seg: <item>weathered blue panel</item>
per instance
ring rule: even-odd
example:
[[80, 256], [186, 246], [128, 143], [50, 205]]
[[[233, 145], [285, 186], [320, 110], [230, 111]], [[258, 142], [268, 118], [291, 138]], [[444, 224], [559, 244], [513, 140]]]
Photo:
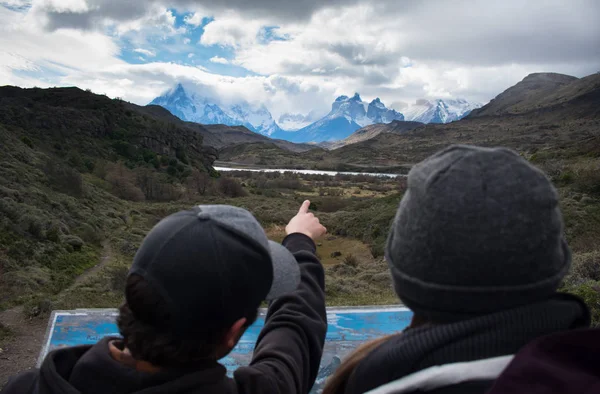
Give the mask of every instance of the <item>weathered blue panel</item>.
[[[332, 308], [327, 310], [328, 322], [328, 329], [324, 353], [318, 378], [312, 393], [319, 393], [327, 377], [335, 370], [345, 356], [362, 343], [371, 339], [401, 331], [409, 324], [412, 314], [408, 309], [400, 307], [358, 307], [356, 308]], [[48, 352], [61, 347], [95, 343], [104, 336], [119, 336], [115, 321], [117, 314], [117, 310], [78, 310], [74, 311], [55, 311], [50, 320], [45, 344], [40, 354], [40, 363]], [[256, 340], [260, 331], [264, 324], [264, 310], [260, 315], [255, 324], [248, 329], [232, 353], [221, 361], [227, 368], [230, 374], [238, 367], [249, 363]]]

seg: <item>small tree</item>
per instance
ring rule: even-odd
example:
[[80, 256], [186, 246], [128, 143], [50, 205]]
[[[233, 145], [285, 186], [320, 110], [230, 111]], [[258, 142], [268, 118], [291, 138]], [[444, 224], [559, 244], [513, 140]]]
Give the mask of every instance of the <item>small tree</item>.
[[212, 179], [208, 173], [200, 171], [196, 169], [193, 169], [190, 176], [188, 180], [188, 188], [193, 191], [198, 193], [203, 196], [206, 194], [212, 181]]
[[47, 177], [52, 187], [61, 192], [66, 193], [75, 197], [80, 197], [83, 193], [83, 183], [81, 175], [78, 171], [56, 162], [54, 160], [48, 159], [43, 166], [43, 170]]
[[120, 198], [132, 201], [143, 201], [145, 197], [144, 193], [135, 184], [135, 174], [121, 163], [116, 164], [110, 164], [107, 173], [106, 179], [111, 185], [114, 194]]
[[246, 190], [242, 186], [236, 179], [232, 178], [220, 178], [218, 186], [220, 192], [226, 196], [234, 198], [246, 196], [247, 194]]

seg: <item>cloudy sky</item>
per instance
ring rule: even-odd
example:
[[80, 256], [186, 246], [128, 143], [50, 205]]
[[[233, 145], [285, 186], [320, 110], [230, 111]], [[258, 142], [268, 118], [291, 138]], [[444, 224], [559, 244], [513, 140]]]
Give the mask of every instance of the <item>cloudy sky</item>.
[[26, 87], [77, 86], [144, 105], [178, 82], [195, 83], [206, 95], [216, 96], [222, 101], [246, 100], [265, 103], [276, 117], [283, 113], [327, 112], [336, 96], [359, 92], [366, 101], [379, 96], [387, 105], [400, 109], [420, 98], [463, 98], [484, 103], [531, 72], [553, 71], [582, 77], [600, 70], [600, 2], [595, 0], [482, 0], [290, 0], [0, 0], [0, 85], [10, 84]]

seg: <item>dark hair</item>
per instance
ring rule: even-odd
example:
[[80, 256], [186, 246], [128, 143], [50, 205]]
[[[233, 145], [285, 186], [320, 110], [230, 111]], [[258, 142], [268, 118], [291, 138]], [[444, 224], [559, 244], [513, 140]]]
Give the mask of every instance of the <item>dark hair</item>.
[[[182, 338], [170, 329], [173, 316], [163, 298], [140, 275], [130, 275], [127, 280], [125, 293], [127, 301], [120, 307], [117, 322], [119, 330], [124, 339], [124, 344], [135, 359], [148, 362], [158, 367], [186, 367], [207, 360], [214, 360], [218, 357], [216, 353], [232, 323], [226, 322], [207, 322], [197, 329], [196, 334], [193, 339]], [[250, 326], [256, 319], [259, 310], [255, 310], [247, 316], [239, 316], [247, 319], [246, 326]]]

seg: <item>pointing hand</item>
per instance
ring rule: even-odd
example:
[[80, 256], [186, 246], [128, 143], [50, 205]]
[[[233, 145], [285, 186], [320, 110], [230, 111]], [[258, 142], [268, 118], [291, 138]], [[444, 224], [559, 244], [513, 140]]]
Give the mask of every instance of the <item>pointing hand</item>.
[[309, 212], [310, 201], [306, 200], [301, 206], [297, 215], [293, 217], [286, 227], [286, 232], [288, 235], [294, 233], [301, 233], [306, 235], [315, 241], [327, 232], [326, 228], [320, 224], [319, 220], [313, 213]]

